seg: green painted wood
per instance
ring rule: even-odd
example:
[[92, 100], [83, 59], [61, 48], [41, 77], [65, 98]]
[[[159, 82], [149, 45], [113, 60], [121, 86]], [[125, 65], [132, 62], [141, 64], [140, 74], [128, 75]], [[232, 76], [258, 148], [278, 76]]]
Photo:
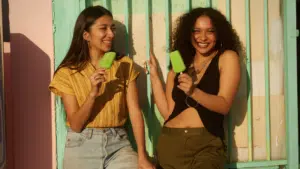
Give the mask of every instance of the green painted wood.
[[84, 0], [79, 0], [79, 11], [83, 11], [81, 10], [85, 9], [86, 5], [86, 1]]
[[129, 36], [132, 36], [129, 33], [129, 26], [130, 28], [129, 21], [130, 21], [129, 18], [131, 7], [130, 2], [128, 2], [132, 0], [126, 0], [125, 3], [124, 9], [125, 13], [124, 11], [125, 21], [126, 35], [125, 39], [126, 37], [125, 42], [126, 40], [125, 44], [126, 42], [126, 55], [130, 56], [129, 55]]
[[186, 0], [186, 12], [189, 12], [192, 8], [192, 4], [191, 0]]
[[268, 6], [268, 0], [264, 0], [264, 66], [265, 72], [264, 70], [265, 76], [265, 108], [266, 120], [266, 146], [267, 160], [271, 160], [271, 140], [270, 121], [270, 84], [269, 59], [269, 26], [268, 21], [269, 23], [268, 16], [269, 9]]
[[267, 167], [247, 167], [242, 169], [278, 169], [281, 167], [277, 166], [269, 166]]
[[206, 7], [212, 7], [212, 0], [206, 0]]
[[259, 168], [263, 167], [278, 166], [283, 166], [287, 164], [287, 160], [277, 160], [275, 161], [256, 161], [246, 162], [242, 162], [234, 163], [226, 165], [226, 167], [227, 169], [234, 168], [242, 169], [247, 168], [251, 168], [249, 167], [254, 168], [254, 167]]
[[284, 20], [284, 55], [285, 53], [284, 62], [284, 68], [285, 76], [284, 74], [285, 94], [285, 99], [286, 121], [286, 126], [287, 158], [288, 162], [287, 169], [299, 169], [298, 134], [298, 109], [297, 86], [297, 51], [296, 40], [297, 36], [296, 23], [296, 0], [287, 0], [283, 2]]
[[[150, 19], [152, 12], [150, 12], [152, 7], [151, 3], [151, 0], [146, 0], [145, 7], [145, 12], [146, 30], [146, 57], [148, 61], [150, 58], [150, 44]], [[148, 105], [147, 117], [149, 121], [149, 122], [148, 126], [145, 126], [149, 129], [151, 129], [152, 125], [153, 115], [153, 105], [151, 93], [151, 82], [149, 74], [147, 77], [147, 95]], [[154, 153], [153, 141], [154, 139], [152, 135], [149, 135], [149, 139], [146, 140], [146, 144], [149, 156], [152, 157], [153, 157]]]
[[169, 17], [171, 17], [170, 0], [165, 0], [165, 17], [166, 27], [165, 25], [166, 29], [166, 70], [168, 73], [169, 69], [168, 69], [170, 65], [170, 54], [169, 56], [170, 49], [171, 35], [170, 30], [171, 32], [170, 25], [171, 23], [170, 22], [171, 18]]
[[93, 6], [93, 0], [85, 0], [85, 5], [86, 7]]
[[[230, 112], [228, 115], [228, 129], [227, 134], [228, 132], [227, 145], [228, 147], [227, 152], [227, 157], [230, 162], [231, 160], [232, 151], [233, 137], [233, 133], [232, 133], [233, 131], [232, 116]], [[229, 22], [231, 22], [231, 17], [230, 13], [231, 9], [231, 3], [230, 5], [231, 0], [226, 0], [226, 17]]]
[[231, 0], [226, 0], [226, 16], [229, 21], [231, 20]]
[[104, 7], [109, 10], [111, 10], [109, 3], [110, 0], [103, 0], [103, 7]]
[[246, 19], [245, 17], [246, 25], [246, 49], [247, 67], [247, 71], [250, 77], [247, 83], [248, 87], [246, 87], [250, 90], [249, 92], [249, 96], [247, 105], [247, 116], [248, 128], [247, 126], [248, 132], [248, 160], [251, 161], [252, 161], [253, 155], [253, 147], [252, 143], [253, 139], [252, 134], [252, 91], [251, 72], [251, 52], [250, 45], [251, 41], [250, 36], [250, 0], [246, 0], [245, 3], [245, 12]]
[[[79, 14], [82, 3], [82, 1], [76, 0], [63, 0], [65, 1], [57, 0], [52, 0], [53, 12], [53, 22], [54, 44], [55, 66], [55, 70], [65, 56], [71, 41], [73, 30], [76, 18]], [[55, 119], [56, 139], [57, 169], [62, 169], [63, 167], [62, 165], [64, 153], [64, 149], [66, 138], [66, 132], [67, 134], [65, 122], [66, 122], [66, 117], [63, 105], [61, 100], [58, 96], [55, 99]], [[64, 9], [68, 6], [68, 10]]]

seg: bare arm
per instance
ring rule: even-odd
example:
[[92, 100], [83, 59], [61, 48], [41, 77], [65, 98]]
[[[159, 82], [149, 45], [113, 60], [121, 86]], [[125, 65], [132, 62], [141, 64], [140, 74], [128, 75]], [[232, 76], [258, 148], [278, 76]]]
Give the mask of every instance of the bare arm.
[[[213, 111], [223, 114], [227, 114], [229, 111], [233, 102], [233, 101], [238, 89], [240, 78], [240, 69], [239, 58], [237, 54], [235, 52], [231, 51], [228, 51], [224, 52], [220, 57], [219, 63], [220, 73], [220, 84], [219, 93], [216, 95], [209, 94], [197, 88], [194, 89], [190, 96], [200, 104], [210, 110]], [[185, 73], [184, 78], [188, 78], [186, 74]], [[188, 91], [189, 90], [183, 89], [184, 90]], [[184, 86], [181, 87], [184, 88]]]
[[164, 91], [163, 83], [162, 82], [158, 74], [157, 62], [155, 57], [151, 52], [150, 54], [150, 58], [149, 62], [150, 70], [150, 75], [152, 90], [154, 96], [154, 100], [160, 113], [164, 119], [165, 120], [167, 119], [173, 110], [175, 104], [172, 98], [172, 91], [174, 84], [174, 82], [175, 74], [173, 70], [169, 71], [167, 77], [166, 87], [166, 91]]
[[129, 111], [129, 114], [133, 130], [134, 135], [137, 145], [138, 152], [139, 164], [140, 168], [149, 168], [153, 169], [153, 168], [152, 164], [148, 161], [147, 156], [145, 145], [145, 134], [144, 121], [141, 110], [139, 107], [138, 96], [138, 91], [136, 85], [136, 81], [134, 80], [129, 83], [126, 95], [126, 98]]
[[69, 95], [64, 93], [62, 96], [62, 100], [66, 111], [67, 117], [67, 119], [70, 124], [71, 129], [76, 132], [81, 132], [84, 126], [90, 117], [95, 100], [98, 95], [99, 87], [100, 87], [102, 82], [106, 80], [105, 74], [105, 70], [103, 69], [98, 69], [90, 78], [90, 80], [92, 85], [92, 89], [86, 99], [83, 105], [80, 107], [77, 101], [76, 96], [72, 95]]
[[75, 96], [66, 94], [63, 94], [62, 99], [67, 115], [67, 119], [70, 124], [71, 129], [76, 132], [81, 132], [83, 127], [89, 118], [91, 114], [91, 111], [93, 107], [95, 100], [95, 98], [90, 96], [85, 100], [84, 104], [80, 107], [79, 106]]
[[174, 81], [175, 73], [172, 71], [171, 70], [168, 74], [167, 78], [166, 87], [166, 91], [164, 91], [162, 83], [159, 77], [157, 76], [155, 77], [151, 76], [151, 81], [154, 98], [154, 100], [158, 108], [158, 109], [165, 120], [168, 118], [170, 114], [174, 107], [174, 103], [175, 104], [172, 98], [172, 90], [174, 85]]

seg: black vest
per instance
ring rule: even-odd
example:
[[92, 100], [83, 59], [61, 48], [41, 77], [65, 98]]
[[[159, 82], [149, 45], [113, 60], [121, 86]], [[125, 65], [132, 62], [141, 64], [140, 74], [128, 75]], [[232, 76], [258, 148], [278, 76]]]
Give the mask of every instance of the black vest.
[[[193, 106], [198, 105], [195, 108], [200, 116], [205, 128], [211, 133], [216, 136], [221, 138], [224, 139], [224, 130], [223, 125], [224, 115], [221, 114], [216, 112], [211, 111], [204, 107], [200, 104], [197, 105], [197, 103], [194, 99], [191, 98], [186, 96], [186, 94], [181, 90], [177, 87], [178, 83], [178, 78], [179, 74], [178, 73], [175, 77], [174, 82], [174, 86], [172, 92], [172, 97], [175, 103], [175, 106], [173, 112], [165, 122], [166, 123], [177, 116], [178, 115], [186, 109], [189, 107], [186, 103], [186, 97], [187, 97], [187, 101], [190, 106]], [[202, 78], [199, 83], [196, 87], [209, 94], [217, 95], [219, 91], [219, 88], [220, 76], [218, 63], [220, 54], [217, 54], [212, 60], [210, 64], [206, 70]]]

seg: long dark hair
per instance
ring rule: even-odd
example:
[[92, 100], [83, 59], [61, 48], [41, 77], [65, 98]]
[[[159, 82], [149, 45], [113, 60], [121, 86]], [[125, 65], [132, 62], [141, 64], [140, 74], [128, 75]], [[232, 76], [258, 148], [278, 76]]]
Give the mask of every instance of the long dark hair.
[[[219, 11], [215, 9], [211, 8], [195, 8], [189, 12], [184, 14], [177, 19], [177, 26], [173, 34], [173, 39], [172, 43], [171, 50], [172, 51], [178, 50], [181, 54], [183, 59], [186, 66], [189, 67], [193, 61], [196, 51], [191, 42], [192, 32], [195, 23], [197, 19], [201, 16], [206, 16], [210, 18], [215, 29], [217, 41], [215, 47], [215, 49], [222, 53], [226, 50], [232, 50], [238, 53], [241, 48], [241, 46], [238, 35], [236, 33], [231, 24], [227, 21], [225, 16]], [[171, 69], [171, 63], [170, 66]]]
[[83, 35], [84, 31], [88, 32], [90, 28], [94, 23], [97, 19], [105, 15], [107, 15], [113, 17], [111, 12], [103, 7], [101, 6], [92, 6], [83, 10], [79, 15], [76, 21], [74, 29], [72, 41], [68, 51], [65, 57], [58, 67], [56, 71], [57, 72], [60, 68], [65, 67], [67, 67], [71, 69], [76, 70], [79, 72], [85, 68], [89, 60], [90, 60], [88, 44], [86, 40], [84, 40]]

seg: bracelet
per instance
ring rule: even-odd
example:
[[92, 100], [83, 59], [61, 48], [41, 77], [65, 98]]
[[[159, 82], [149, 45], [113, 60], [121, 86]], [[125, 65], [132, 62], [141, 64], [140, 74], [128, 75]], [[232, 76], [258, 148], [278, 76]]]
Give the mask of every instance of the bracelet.
[[187, 99], [189, 99], [187, 98], [191, 96], [186, 96], [185, 100], [185, 104], [189, 107], [191, 107], [196, 108], [199, 104], [197, 101], [195, 106], [192, 106], [189, 104]]

